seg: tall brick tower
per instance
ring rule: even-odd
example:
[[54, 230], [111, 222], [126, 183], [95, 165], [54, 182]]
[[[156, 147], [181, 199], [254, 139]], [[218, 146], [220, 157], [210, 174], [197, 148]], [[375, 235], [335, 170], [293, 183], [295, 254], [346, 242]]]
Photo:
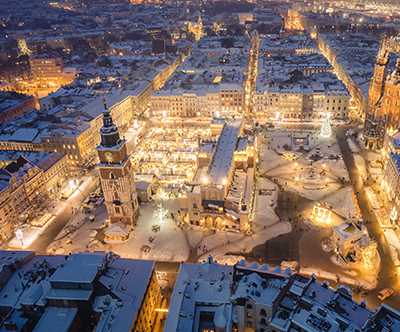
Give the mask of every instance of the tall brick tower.
[[382, 109], [381, 109], [385, 80], [387, 73], [387, 66], [389, 59], [389, 53], [387, 50], [387, 44], [384, 40], [377, 55], [376, 62], [374, 69], [374, 74], [370, 81], [366, 111], [365, 116], [364, 133], [365, 143], [368, 148], [375, 148], [379, 143], [381, 134], [379, 131], [378, 125], [380, 120]]
[[127, 153], [126, 141], [120, 139], [119, 130], [113, 122], [110, 112], [107, 108], [104, 100], [103, 125], [100, 130], [101, 141], [100, 145], [96, 148], [100, 161], [99, 166], [101, 183], [104, 194], [105, 202], [110, 221], [110, 225], [106, 233], [106, 238], [113, 240], [123, 240], [127, 238], [139, 215], [139, 207], [134, 179], [134, 172], [131, 162], [130, 157]]

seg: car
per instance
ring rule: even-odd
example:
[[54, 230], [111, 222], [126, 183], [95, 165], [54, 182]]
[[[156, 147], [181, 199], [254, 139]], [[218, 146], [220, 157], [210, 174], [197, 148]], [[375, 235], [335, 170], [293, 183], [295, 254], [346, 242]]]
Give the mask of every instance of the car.
[[89, 218], [90, 222], [94, 222], [95, 220], [95, 216], [94, 215], [90, 215]]
[[72, 240], [68, 239], [66, 242], [67, 245], [71, 244], [74, 242]]
[[393, 294], [393, 290], [389, 288], [386, 288], [382, 290], [378, 293], [378, 298], [382, 301], [386, 299], [386, 298], [391, 296]]

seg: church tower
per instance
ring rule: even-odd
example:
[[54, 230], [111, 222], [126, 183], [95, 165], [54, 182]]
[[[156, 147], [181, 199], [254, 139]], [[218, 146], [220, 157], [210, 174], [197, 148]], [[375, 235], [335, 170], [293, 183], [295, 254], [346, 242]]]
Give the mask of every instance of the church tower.
[[104, 105], [103, 118], [103, 125], [100, 130], [101, 140], [100, 145], [96, 148], [100, 161], [98, 165], [100, 172], [100, 177], [106, 205], [109, 217], [110, 225], [106, 232], [106, 238], [123, 240], [127, 238], [139, 215], [139, 208], [134, 178], [134, 171], [132, 167], [130, 156], [127, 153], [126, 141], [120, 139], [119, 130], [113, 122], [110, 110], [107, 109], [105, 100], [103, 100]]
[[364, 130], [364, 137], [367, 148], [374, 148], [381, 143], [378, 142], [380, 136], [386, 133], [380, 133], [378, 126], [382, 114], [382, 100], [386, 76], [387, 74], [387, 66], [389, 59], [389, 54], [386, 41], [384, 40], [378, 52], [374, 69], [374, 74], [370, 81], [365, 117]]

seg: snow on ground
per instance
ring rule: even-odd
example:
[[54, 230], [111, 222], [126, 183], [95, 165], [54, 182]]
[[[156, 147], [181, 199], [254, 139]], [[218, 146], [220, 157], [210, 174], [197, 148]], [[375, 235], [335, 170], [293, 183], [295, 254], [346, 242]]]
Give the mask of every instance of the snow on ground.
[[15, 237], [9, 242], [9, 247], [14, 248], [26, 249], [41, 235], [43, 231], [53, 223], [56, 215], [63, 213], [65, 209], [71, 201], [77, 198], [81, 191], [87, 187], [91, 183], [92, 179], [92, 175], [86, 175], [83, 179], [83, 181], [74, 193], [70, 196], [68, 200], [55, 202], [50, 199], [46, 200], [46, 205], [41, 213], [49, 213], [54, 216], [42, 227], [34, 227], [28, 224], [24, 225], [22, 229], [23, 237], [22, 241]]
[[[301, 268], [299, 272], [300, 274], [309, 275], [315, 274], [319, 278], [323, 279], [332, 280], [339, 283], [343, 283], [355, 286], [359, 286], [369, 290], [374, 289], [377, 285], [377, 278], [373, 275], [369, 275], [363, 274], [362, 277], [356, 278], [352, 278], [342, 275], [337, 275], [336, 273], [332, 273], [313, 267], [311, 268]], [[355, 274], [350, 271], [350, 276]], [[349, 274], [347, 271], [343, 272]], [[335, 260], [334, 256], [332, 260]]]
[[247, 236], [243, 234], [239, 234], [242, 236], [238, 240], [225, 244], [222, 246], [217, 246], [213, 240], [217, 240], [214, 238], [210, 240], [207, 238], [200, 242], [201, 249], [205, 244], [208, 251], [197, 260], [201, 262], [204, 260], [210, 255], [214, 256], [223, 254], [229, 252], [247, 252], [251, 251], [254, 247], [282, 234], [287, 233], [291, 231], [291, 224], [287, 222], [279, 222], [265, 229], [250, 236]]
[[370, 161], [375, 160], [380, 160], [382, 159], [382, 155], [381, 154], [374, 151], [374, 150], [367, 149], [363, 151], [363, 156], [366, 160]]
[[392, 246], [397, 249], [400, 249], [400, 243], [398, 238], [394, 231], [391, 229], [385, 229], [383, 233], [386, 240], [388, 244]]
[[[253, 232], [257, 232], [278, 222], [279, 220], [278, 216], [275, 214], [274, 207], [276, 206], [278, 190], [278, 186], [271, 181], [266, 179], [260, 178], [256, 184], [256, 193], [254, 197], [253, 218]], [[260, 191], [265, 191], [271, 194], [260, 194]]]
[[10, 242], [9, 245], [10, 248], [14, 248], [25, 249], [29, 247], [41, 234], [51, 223], [54, 219], [54, 217], [53, 217], [42, 227], [32, 227], [34, 226], [27, 225], [21, 229], [23, 236], [22, 241], [15, 236]]
[[[241, 255], [236, 259], [234, 255], [224, 256], [228, 252], [250, 252], [254, 246], [261, 244], [271, 238], [291, 231], [291, 224], [280, 221], [270, 206], [265, 210], [259, 209], [259, 214], [254, 216], [254, 230], [251, 236], [238, 231], [205, 228], [201, 226], [184, 225], [180, 227], [170, 216], [171, 212], [178, 217], [179, 202], [178, 198], [162, 199], [156, 196], [156, 202], [162, 202], [164, 208], [168, 210], [162, 224], [152, 215], [157, 203], [144, 203], [140, 205], [140, 216], [128, 239], [122, 242], [114, 242], [106, 244], [102, 241], [104, 229], [108, 218], [105, 206], [92, 211], [96, 218], [95, 223], [90, 223], [82, 213], [78, 213], [73, 217], [48, 248], [47, 252], [60, 254], [85, 250], [97, 250], [112, 251], [124, 257], [159, 260], [164, 261], [186, 261], [189, 257], [190, 251], [194, 248], [197, 254], [207, 257], [210, 253], [221, 262], [235, 262], [241, 259]], [[272, 182], [262, 179], [258, 188], [266, 189], [277, 187]], [[276, 199], [276, 192], [267, 198], [271, 205]], [[151, 228], [155, 225], [160, 225], [160, 230], [156, 232]], [[268, 196], [263, 195], [262, 199]]]
[[242, 260], [245, 260], [245, 257], [243, 256], [229, 255], [218, 254], [215, 256], [213, 256], [213, 259], [222, 265], [234, 265], [238, 262]]
[[363, 158], [359, 155], [358, 154], [354, 154], [353, 156], [354, 158], [355, 164], [358, 170], [359, 174], [361, 177], [363, 181], [365, 181], [367, 177], [366, 167], [365, 166], [365, 162]]
[[398, 259], [398, 254], [396, 248], [390, 245], [389, 246], [391, 258], [395, 266], [399, 266], [400, 264], [399, 257]]
[[360, 150], [356, 143], [350, 138], [347, 139], [347, 140], [350, 150], [354, 153], [359, 153], [360, 151]]
[[331, 205], [333, 210], [339, 214], [343, 217], [347, 217], [349, 213], [353, 216], [355, 216], [357, 212], [352, 195], [353, 193], [352, 187], [346, 187], [342, 189], [329, 196], [325, 199], [323, 201]]
[[[325, 138], [320, 136], [319, 131], [288, 131], [269, 131], [265, 132], [260, 151], [260, 168], [261, 174], [269, 177], [287, 189], [298, 193], [303, 196], [312, 200], [320, 200], [336, 192], [341, 186], [340, 179], [349, 180], [348, 174], [338, 146], [335, 137]], [[304, 176], [310, 169], [311, 164], [315, 173], [323, 173], [321, 181], [317, 182], [313, 182], [303, 181]], [[291, 145], [291, 137], [304, 137], [308, 135], [309, 144], [304, 146], [301, 151], [297, 145]], [[313, 161], [310, 157], [317, 154], [322, 158], [317, 161]], [[293, 154], [294, 160], [290, 160], [284, 157]], [[282, 146], [292, 146], [290, 151], [285, 150]]]

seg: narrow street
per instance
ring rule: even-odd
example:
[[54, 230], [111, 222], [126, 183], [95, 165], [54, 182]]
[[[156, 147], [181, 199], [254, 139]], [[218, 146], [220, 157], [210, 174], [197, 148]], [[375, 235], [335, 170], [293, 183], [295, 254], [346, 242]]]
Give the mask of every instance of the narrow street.
[[393, 289], [394, 291], [393, 295], [385, 300], [385, 303], [398, 310], [400, 309], [400, 305], [398, 300], [400, 295], [398, 279], [395, 275], [396, 271], [390, 255], [388, 246], [382, 230], [379, 225], [369, 205], [368, 199], [364, 190], [364, 184], [355, 165], [353, 157], [346, 138], [346, 131], [355, 126], [341, 126], [333, 128], [334, 131], [337, 135], [337, 140], [342, 152], [343, 159], [346, 165], [349, 175], [350, 181], [355, 184], [353, 185], [354, 191], [357, 195], [359, 206], [361, 210], [364, 221], [371, 221], [371, 223], [365, 224], [371, 238], [376, 240], [378, 244], [378, 250], [381, 260], [381, 269], [378, 278], [378, 286], [367, 295], [359, 296], [360, 298], [366, 298], [370, 307], [372, 308], [381, 304], [377, 297], [378, 292], [384, 288], [389, 287]]
[[97, 188], [98, 183], [96, 177], [95, 180], [91, 181], [89, 185], [80, 192], [73, 200], [69, 201], [65, 208], [60, 212], [47, 228], [32, 244], [29, 248], [29, 250], [34, 250], [39, 255], [47, 255], [46, 249], [54, 240], [54, 239], [65, 226], [72, 217], [72, 206], [75, 210], [75, 208], [80, 209], [82, 205], [82, 201], [92, 192]]

